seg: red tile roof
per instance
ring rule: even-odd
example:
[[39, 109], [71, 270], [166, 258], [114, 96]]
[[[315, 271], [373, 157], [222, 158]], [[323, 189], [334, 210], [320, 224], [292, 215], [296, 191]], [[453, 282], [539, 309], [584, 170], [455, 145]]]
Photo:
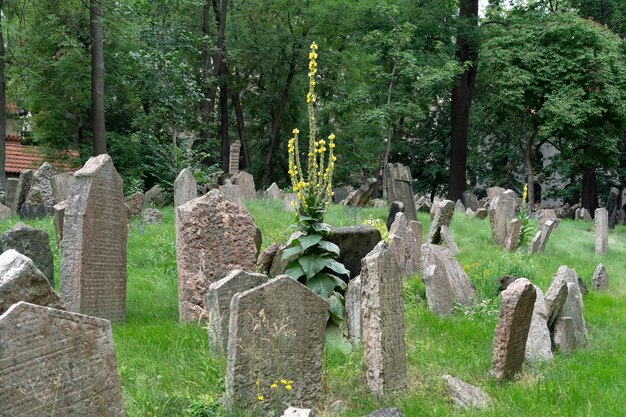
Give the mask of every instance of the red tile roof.
[[[14, 135], [7, 135], [5, 146], [6, 151], [5, 168], [6, 173], [18, 174], [22, 171], [28, 169], [37, 169], [44, 162], [44, 158], [36, 147], [32, 146], [25, 146], [21, 144], [21, 137]], [[70, 165], [62, 163], [49, 161], [58, 171], [71, 171], [75, 170]], [[72, 158], [78, 158], [79, 154], [75, 151], [67, 151]]]

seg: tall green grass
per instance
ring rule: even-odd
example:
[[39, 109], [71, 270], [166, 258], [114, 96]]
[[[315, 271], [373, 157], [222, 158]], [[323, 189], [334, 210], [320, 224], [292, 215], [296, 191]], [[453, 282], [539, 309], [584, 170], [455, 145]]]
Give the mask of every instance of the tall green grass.
[[[337, 399], [347, 402], [349, 407], [346, 417], [361, 416], [383, 406], [398, 406], [409, 416], [623, 416], [626, 408], [626, 277], [626, 227], [620, 226], [610, 235], [608, 255], [594, 255], [593, 224], [563, 220], [551, 237], [544, 254], [529, 256], [523, 251], [508, 253], [491, 245], [489, 223], [456, 214], [450, 228], [461, 251], [457, 258], [469, 275], [483, 300], [480, 307], [459, 311], [447, 318], [439, 318], [429, 312], [424, 301], [424, 289], [418, 277], [405, 280], [405, 326], [410, 385], [406, 391], [384, 399], [369, 394], [364, 383], [363, 352], [329, 337], [325, 351], [324, 388], [321, 416], [330, 416], [324, 408]], [[206, 329], [198, 325], [179, 325], [177, 318], [177, 284], [173, 209], [164, 209], [164, 224], [145, 226], [133, 221], [129, 229], [127, 308], [127, 323], [112, 326], [127, 416], [199, 416], [228, 415], [218, 404], [224, 388], [225, 363], [223, 359], [212, 357], [207, 348]], [[593, 270], [600, 261], [606, 266], [610, 279], [610, 290], [601, 293], [593, 291], [586, 297], [584, 315], [590, 329], [587, 346], [569, 355], [556, 354], [554, 362], [544, 364], [525, 364], [522, 375], [516, 381], [498, 384], [489, 376], [492, 342], [499, 306], [497, 278], [505, 274], [527, 277], [545, 291], [560, 264], [574, 268], [590, 287]], [[263, 247], [286, 240], [292, 230], [294, 214], [283, 211], [279, 202], [258, 199], [246, 205], [264, 234]], [[494, 398], [494, 405], [486, 411], [458, 411], [446, 397], [441, 380], [443, 374], [450, 374], [485, 389]], [[386, 209], [359, 209], [331, 206], [325, 221], [336, 226], [361, 223], [371, 218], [386, 220]], [[52, 222], [47, 220], [26, 222], [49, 232], [55, 253], [55, 269], [58, 284], [59, 253], [55, 245]], [[428, 214], [419, 213], [426, 235], [429, 225]], [[11, 227], [18, 219], [0, 222], [0, 231]]]

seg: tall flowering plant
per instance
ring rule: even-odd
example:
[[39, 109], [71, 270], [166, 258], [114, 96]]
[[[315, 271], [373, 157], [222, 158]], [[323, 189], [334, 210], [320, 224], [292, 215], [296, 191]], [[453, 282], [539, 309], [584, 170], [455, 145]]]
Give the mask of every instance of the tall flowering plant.
[[523, 246], [527, 245], [530, 241], [533, 233], [532, 228], [530, 224], [530, 217], [528, 213], [527, 202], [526, 203], [527, 198], [528, 186], [529, 185], [525, 184], [523, 189], [522, 202], [518, 218], [521, 222], [520, 234], [519, 235], [518, 246]]
[[309, 89], [306, 100], [308, 109], [309, 137], [308, 150], [306, 154], [306, 173], [300, 159], [301, 154], [299, 146], [300, 132], [297, 128], [293, 130], [293, 137], [288, 141], [289, 171], [293, 189], [297, 197], [294, 203], [300, 236], [292, 241], [291, 245], [283, 254], [284, 259], [296, 257], [288, 266], [286, 273], [314, 291], [329, 303], [330, 320], [339, 325], [345, 318], [344, 298], [341, 292], [347, 288], [345, 283], [339, 276], [349, 276], [349, 272], [337, 259], [340, 253], [338, 245], [324, 239], [332, 233], [330, 227], [322, 221], [332, 198], [332, 179], [336, 158], [334, 154], [335, 136], [332, 132], [326, 139], [317, 140], [317, 129], [315, 113], [317, 98], [315, 91], [317, 75], [317, 46], [314, 41], [310, 46], [309, 59]]

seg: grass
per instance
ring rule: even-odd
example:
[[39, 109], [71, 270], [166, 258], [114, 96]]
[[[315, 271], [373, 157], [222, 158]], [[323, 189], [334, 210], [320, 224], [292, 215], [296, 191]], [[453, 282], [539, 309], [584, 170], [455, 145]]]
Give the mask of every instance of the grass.
[[[333, 339], [328, 340], [325, 352], [324, 389], [321, 416], [331, 416], [324, 409], [336, 399], [348, 402], [349, 410], [344, 417], [360, 417], [384, 406], [398, 406], [409, 416], [514, 416], [624, 416], [626, 392], [626, 280], [622, 272], [626, 270], [626, 228], [620, 225], [610, 236], [608, 254], [602, 257], [594, 254], [593, 224], [564, 220], [552, 235], [544, 255], [528, 257], [525, 252], [507, 253], [491, 245], [488, 222], [456, 215], [450, 227], [461, 252], [458, 258], [482, 297], [481, 305], [441, 319], [428, 312], [424, 300], [424, 288], [417, 277], [405, 281], [405, 321], [410, 387], [402, 393], [383, 399], [370, 395], [364, 383], [363, 353]], [[113, 326], [118, 367], [121, 379], [127, 416], [202, 416], [229, 415], [217, 405], [224, 389], [225, 361], [209, 355], [206, 330], [199, 326], [179, 324], [177, 320], [177, 287], [173, 209], [164, 209], [164, 224], [144, 227], [134, 222], [129, 230], [127, 317], [126, 324]], [[492, 338], [498, 315], [497, 277], [506, 274], [527, 277], [545, 291], [559, 266], [566, 265], [575, 269], [590, 288], [594, 270], [599, 261], [606, 265], [611, 288], [605, 293], [591, 292], [585, 299], [584, 315], [590, 330], [586, 347], [568, 355], [557, 354], [553, 362], [545, 364], [525, 364], [523, 373], [516, 381], [498, 384], [490, 377]], [[260, 199], [247, 205], [264, 234], [263, 247], [286, 240], [292, 230], [293, 214], [284, 212], [279, 203]], [[494, 405], [486, 411], [462, 411], [455, 408], [446, 397], [441, 380], [443, 374], [450, 374], [482, 388], [494, 398]], [[336, 226], [360, 223], [369, 218], [386, 219], [386, 209], [355, 209], [331, 206], [326, 221]], [[52, 221], [46, 220], [26, 222], [48, 232], [55, 252], [55, 272], [58, 286], [59, 253], [54, 243]], [[17, 219], [0, 222], [0, 231], [12, 227]], [[429, 226], [428, 215], [419, 213], [426, 234]]]

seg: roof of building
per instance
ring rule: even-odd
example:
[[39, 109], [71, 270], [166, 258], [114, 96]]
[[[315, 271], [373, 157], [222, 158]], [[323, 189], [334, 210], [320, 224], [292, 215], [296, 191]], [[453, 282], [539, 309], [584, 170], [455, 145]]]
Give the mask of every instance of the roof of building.
[[[5, 173], [18, 174], [27, 169], [38, 169], [46, 160], [35, 146], [26, 146], [21, 144], [21, 137], [18, 135], [7, 135], [5, 145], [6, 152], [5, 165]], [[69, 165], [64, 163], [49, 161], [55, 168], [61, 171], [73, 171], [74, 169]], [[78, 158], [79, 154], [75, 151], [67, 151], [72, 158]]]

